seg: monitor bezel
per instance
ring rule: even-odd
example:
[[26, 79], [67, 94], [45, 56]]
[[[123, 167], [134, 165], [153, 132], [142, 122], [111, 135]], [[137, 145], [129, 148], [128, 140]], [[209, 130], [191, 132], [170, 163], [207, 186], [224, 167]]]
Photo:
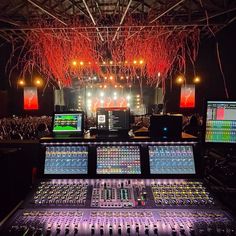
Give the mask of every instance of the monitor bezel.
[[[72, 136], [70, 137], [82, 136], [84, 133], [84, 118], [85, 114], [84, 111], [65, 111], [61, 112], [55, 112], [53, 113], [52, 122], [52, 131], [53, 137], [64, 136]], [[61, 115], [59, 114], [66, 115], [64, 114], [68, 114], [77, 115], [75, 114], [81, 115], [81, 131], [56, 131], [58, 132], [53, 131], [54, 125], [55, 115]]]
[[235, 102], [236, 104], [236, 100], [234, 99], [206, 99], [205, 101], [203, 117], [202, 131], [203, 129], [202, 136], [202, 144], [203, 142], [204, 146], [211, 147], [216, 147], [216, 145], [224, 146], [227, 147], [231, 147], [236, 144], [236, 142], [212, 142], [206, 141], [205, 137], [206, 133], [206, 128], [207, 114], [207, 110], [208, 102]]

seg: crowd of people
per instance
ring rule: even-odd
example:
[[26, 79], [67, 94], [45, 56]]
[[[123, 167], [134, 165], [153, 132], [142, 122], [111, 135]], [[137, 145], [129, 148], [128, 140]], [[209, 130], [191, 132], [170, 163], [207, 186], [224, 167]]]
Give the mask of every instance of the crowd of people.
[[[48, 116], [33, 117], [31, 116], [24, 117], [12, 116], [14, 117], [2, 118], [0, 120], [0, 140], [11, 140], [15, 139], [24, 140], [31, 140], [38, 139], [44, 136], [50, 135], [50, 133], [52, 122], [52, 117]], [[199, 137], [201, 136], [202, 118], [198, 115], [194, 115], [190, 116], [183, 116], [183, 131], [194, 136]], [[131, 127], [141, 128], [144, 127], [149, 128], [149, 116], [138, 116], [134, 118]], [[86, 128], [93, 127], [97, 124], [96, 123], [95, 118], [88, 118], [86, 121]]]
[[34, 117], [30, 116], [24, 117], [12, 116], [14, 117], [2, 118], [0, 120], [0, 140], [11, 140], [15, 139], [24, 140], [32, 140], [40, 138], [50, 133], [49, 131], [50, 129], [52, 120], [51, 117], [47, 116]]

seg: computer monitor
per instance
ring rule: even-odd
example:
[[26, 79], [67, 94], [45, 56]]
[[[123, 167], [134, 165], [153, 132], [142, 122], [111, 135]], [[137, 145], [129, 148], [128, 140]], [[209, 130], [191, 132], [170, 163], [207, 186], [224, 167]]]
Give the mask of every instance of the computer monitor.
[[97, 149], [97, 174], [113, 174], [120, 175], [127, 174], [131, 175], [136, 174], [141, 174], [140, 155], [140, 150], [139, 146], [98, 146]]
[[236, 101], [212, 101], [208, 100], [206, 105], [205, 124], [205, 133], [204, 137], [206, 143], [236, 143]]
[[149, 131], [150, 137], [158, 139], [170, 139], [177, 140], [181, 139], [182, 135], [182, 115], [177, 114], [175, 115], [152, 115], [150, 118], [150, 124]]
[[44, 168], [44, 174], [49, 175], [55, 175], [60, 174], [64, 175], [81, 174], [87, 174], [88, 172], [88, 147], [86, 146], [46, 146], [46, 150]]
[[117, 107], [119, 108], [98, 108], [97, 111], [96, 120], [98, 132], [125, 132], [126, 130], [127, 134], [130, 128], [130, 112], [129, 108], [123, 108]]
[[82, 112], [73, 112], [75, 113], [70, 112], [66, 112], [64, 113], [55, 113], [53, 119], [53, 134], [56, 136], [64, 135], [73, 136], [79, 136], [83, 134], [84, 125], [84, 113]]
[[162, 145], [158, 146], [149, 146], [148, 148], [149, 152], [150, 174], [169, 175], [177, 175], [196, 174], [196, 171], [193, 151], [193, 147], [190, 145]]

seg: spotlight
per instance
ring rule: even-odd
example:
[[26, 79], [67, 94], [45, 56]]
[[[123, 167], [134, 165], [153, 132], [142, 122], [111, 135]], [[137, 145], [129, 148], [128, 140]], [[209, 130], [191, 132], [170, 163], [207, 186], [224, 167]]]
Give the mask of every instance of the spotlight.
[[112, 80], [113, 80], [113, 76], [110, 76], [109, 79]]
[[104, 61], [101, 63], [104, 65], [107, 63]]
[[115, 85], [115, 88], [117, 88], [117, 85]]
[[129, 100], [131, 99], [131, 96], [129, 95], [127, 95], [126, 99]]
[[23, 79], [19, 79], [18, 81], [18, 85], [23, 86], [25, 85], [25, 81]]
[[138, 98], [141, 96], [139, 94], [135, 96]]
[[104, 92], [101, 92], [100, 95], [102, 97], [104, 97]]
[[125, 61], [125, 64], [129, 63], [127, 62], [129, 61]]
[[159, 73], [158, 71], [158, 77], [162, 76], [161, 75], [160, 71]]
[[88, 92], [87, 95], [89, 98], [91, 96], [91, 92]]
[[113, 61], [110, 61], [110, 65], [114, 64], [113, 63]]
[[135, 64], [137, 64], [137, 61], [135, 60], [132, 62]]
[[34, 83], [35, 83], [36, 86], [41, 86], [42, 85], [42, 81], [41, 78], [36, 78]]
[[80, 61], [80, 65], [83, 66], [84, 64], [84, 62], [82, 61]]
[[77, 66], [77, 61], [75, 60], [73, 60], [72, 63], [73, 66]]
[[124, 78], [124, 76], [121, 76], [120, 79], [123, 80]]
[[144, 63], [143, 60], [140, 60], [139, 63], [141, 65]]
[[114, 96], [118, 95], [116, 94], [118, 93], [114, 92]]
[[182, 84], [184, 81], [184, 77], [181, 75], [179, 75], [176, 80], [176, 81], [178, 84]]
[[201, 80], [199, 76], [196, 76], [193, 81], [195, 84], [196, 82], [196, 84], [201, 82]]
[[107, 88], [107, 85], [104, 85], [104, 88]]
[[89, 65], [91, 65], [91, 62], [88, 62]]

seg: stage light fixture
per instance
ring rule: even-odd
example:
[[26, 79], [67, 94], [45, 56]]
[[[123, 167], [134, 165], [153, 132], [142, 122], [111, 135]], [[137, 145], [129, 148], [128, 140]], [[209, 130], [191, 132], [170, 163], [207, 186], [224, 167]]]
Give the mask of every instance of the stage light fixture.
[[115, 88], [117, 88], [117, 85], [115, 85]]
[[114, 64], [113, 63], [113, 61], [110, 61], [110, 65]]
[[129, 95], [127, 95], [126, 99], [129, 100], [131, 99], [131, 96]]
[[137, 64], [137, 61], [135, 60], [134, 59], [133, 64]]
[[88, 62], [89, 65], [91, 65], [91, 62]]
[[101, 63], [104, 65], [107, 63], [104, 61]]
[[91, 96], [91, 92], [88, 92], [87, 95], [89, 98]]
[[158, 71], [158, 77], [162, 76], [161, 75], [160, 71], [159, 73]]
[[184, 82], [184, 77], [181, 75], [179, 75], [176, 80], [176, 83], [181, 84]]
[[125, 64], [128, 64], [128, 61], [125, 61]]
[[19, 79], [18, 81], [18, 85], [23, 86], [25, 85], [25, 81], [23, 79]]
[[123, 80], [124, 78], [124, 76], [121, 76], [120, 79]]
[[73, 66], [77, 66], [77, 61], [75, 60], [73, 60], [72, 63]]
[[112, 80], [113, 80], [113, 76], [110, 76], [109, 79]]
[[104, 88], [107, 88], [107, 85], [104, 85]]
[[197, 84], [201, 82], [201, 80], [199, 76], [196, 76], [193, 81], [193, 82]]
[[84, 62], [82, 61], [80, 61], [80, 65], [83, 66], [84, 64]]
[[126, 76], [126, 79], [129, 79], [129, 76]]
[[138, 98], [141, 96], [138, 94], [135, 96]]
[[93, 78], [96, 82], [97, 78], [95, 75]]
[[140, 60], [139, 63], [140, 64], [142, 65], [144, 62], [143, 60]]
[[43, 83], [41, 78], [35, 78], [35, 81], [34, 82], [36, 86], [41, 86], [42, 84]]

